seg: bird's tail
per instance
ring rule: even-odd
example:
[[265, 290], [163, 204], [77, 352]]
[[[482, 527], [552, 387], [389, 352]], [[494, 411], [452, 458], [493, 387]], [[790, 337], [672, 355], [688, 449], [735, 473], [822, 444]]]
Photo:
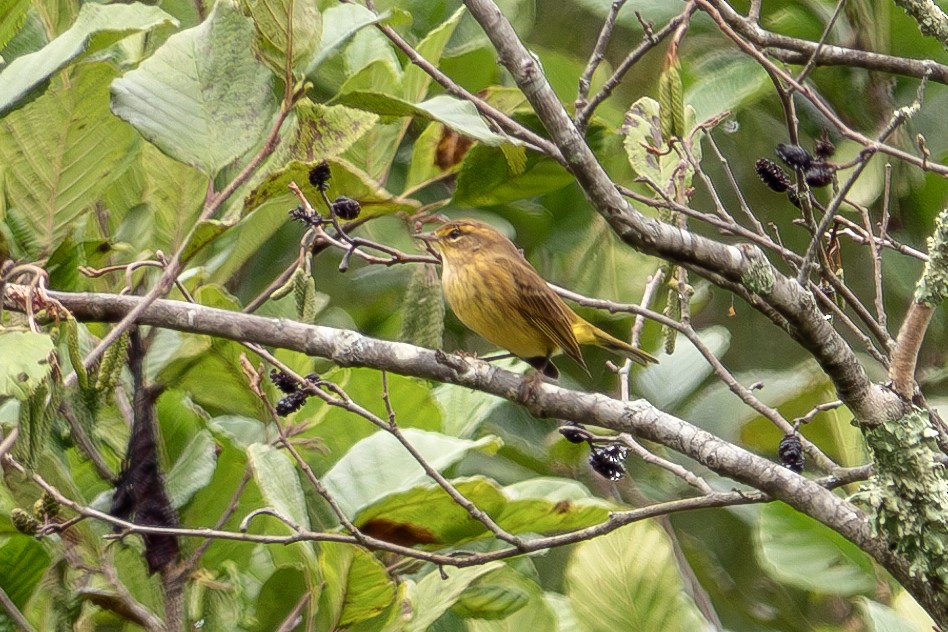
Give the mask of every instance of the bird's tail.
[[594, 344], [628, 358], [635, 362], [645, 366], [659, 362], [656, 358], [650, 354], [630, 344], [616, 338], [594, 326], [590, 326]]

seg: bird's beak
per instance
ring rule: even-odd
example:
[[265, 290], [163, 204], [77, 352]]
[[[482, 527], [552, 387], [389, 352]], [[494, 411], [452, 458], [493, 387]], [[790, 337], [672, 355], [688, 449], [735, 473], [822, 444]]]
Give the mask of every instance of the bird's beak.
[[420, 233], [412, 236], [415, 238], [429, 243], [434, 243], [438, 241], [438, 237], [434, 233], [430, 232]]

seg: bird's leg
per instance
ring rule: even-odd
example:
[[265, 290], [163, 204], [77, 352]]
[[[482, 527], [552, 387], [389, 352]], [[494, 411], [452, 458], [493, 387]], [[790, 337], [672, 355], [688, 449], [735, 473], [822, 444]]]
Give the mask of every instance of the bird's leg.
[[558, 379], [559, 375], [559, 372], [556, 366], [552, 363], [550, 355], [545, 356], [540, 356], [529, 358], [525, 358], [523, 359], [541, 374], [554, 380]]
[[524, 377], [518, 390], [519, 396], [524, 400], [534, 399], [537, 389], [544, 382], [544, 377], [555, 380], [559, 377], [559, 372], [556, 366], [552, 363], [550, 355], [523, 359], [537, 370], [531, 375]]

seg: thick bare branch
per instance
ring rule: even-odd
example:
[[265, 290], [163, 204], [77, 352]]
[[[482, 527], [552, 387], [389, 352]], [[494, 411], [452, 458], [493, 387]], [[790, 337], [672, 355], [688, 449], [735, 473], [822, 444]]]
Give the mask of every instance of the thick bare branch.
[[640, 250], [675, 262], [727, 289], [734, 291], [767, 316], [813, 354], [834, 383], [840, 396], [860, 420], [871, 423], [899, 412], [901, 408], [898, 398], [871, 383], [849, 346], [824, 318], [811, 294], [794, 280], [778, 274], [756, 247], [725, 245], [642, 215], [624, 200], [575, 127], [545, 78], [539, 65], [520, 41], [512, 27], [496, 6], [488, 0], [466, 0], [467, 5], [497, 49], [501, 63], [505, 65], [534, 108], [552, 138], [569, 162], [570, 168], [592, 204], [625, 242]]

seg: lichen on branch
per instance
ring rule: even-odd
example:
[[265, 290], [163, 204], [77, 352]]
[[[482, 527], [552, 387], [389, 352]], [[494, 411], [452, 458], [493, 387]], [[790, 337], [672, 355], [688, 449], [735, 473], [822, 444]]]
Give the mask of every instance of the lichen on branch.
[[908, 562], [910, 575], [936, 582], [941, 586], [948, 585], [948, 472], [940, 462], [941, 453], [934, 438], [938, 435], [923, 410], [915, 409], [905, 416], [865, 429], [866, 439], [873, 456], [876, 472], [852, 499], [869, 507], [870, 523], [875, 534], [887, 540], [892, 550]]
[[936, 217], [934, 230], [928, 241], [928, 249], [929, 259], [926, 263], [924, 272], [916, 287], [915, 298], [917, 302], [934, 306], [944, 301], [948, 295], [948, 207]]

